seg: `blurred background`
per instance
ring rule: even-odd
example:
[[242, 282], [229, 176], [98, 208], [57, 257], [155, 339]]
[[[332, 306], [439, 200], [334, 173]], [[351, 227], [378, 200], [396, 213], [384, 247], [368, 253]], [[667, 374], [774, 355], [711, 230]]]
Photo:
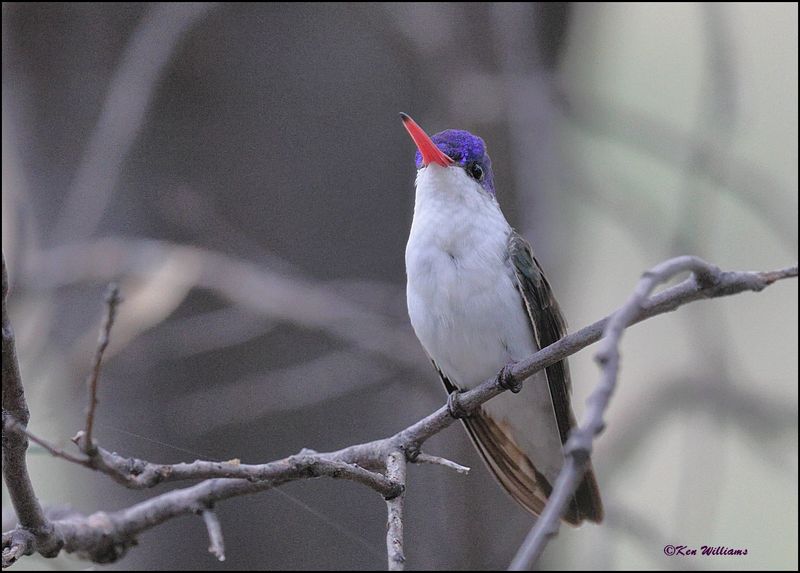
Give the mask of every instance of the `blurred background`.
[[[443, 388], [411, 330], [405, 306], [404, 250], [413, 209], [414, 149], [396, 114], [408, 111], [430, 134], [448, 128], [468, 129], [486, 139], [493, 162], [500, 204], [511, 223], [532, 241], [573, 331], [607, 315], [625, 300], [643, 269], [671, 256], [694, 253], [725, 268], [766, 270], [795, 264], [798, 249], [797, 4], [210, 4], [4, 3], [2, 10], [2, 244], [13, 284], [10, 304], [34, 431], [63, 445], [84, 424], [85, 389], [108, 281], [119, 279], [124, 297], [103, 371], [96, 436], [107, 449], [160, 462], [239, 458], [257, 464], [308, 448], [328, 450], [392, 434], [445, 403]], [[797, 283], [788, 280], [765, 292], [694, 304], [631, 329], [623, 342], [623, 374], [593, 459], [608, 515], [604, 525], [562, 530], [541, 566], [562, 569], [794, 569], [798, 568]], [[380, 569], [385, 567], [385, 505], [371, 490], [348, 482], [316, 479], [220, 504], [228, 560], [220, 564], [210, 554], [202, 519], [183, 517], [148, 532], [121, 562], [100, 569]], [[531, 518], [496, 486], [460, 427], [454, 426], [431, 440], [425, 449], [473, 467], [467, 477], [436, 466], [410, 466], [406, 526], [409, 569], [505, 569], [531, 525]], [[123, 508], [156, 493], [126, 490], [110, 480], [32, 449], [30, 458], [36, 491], [46, 505], [67, 504], [83, 512]], [[571, 358], [577, 417], [598, 375], [591, 347]], [[747, 557], [665, 558], [667, 544], [747, 548]], [[16, 569], [86, 569], [88, 563], [68, 557], [22, 560]], [[4, 495], [4, 526], [13, 519]]]

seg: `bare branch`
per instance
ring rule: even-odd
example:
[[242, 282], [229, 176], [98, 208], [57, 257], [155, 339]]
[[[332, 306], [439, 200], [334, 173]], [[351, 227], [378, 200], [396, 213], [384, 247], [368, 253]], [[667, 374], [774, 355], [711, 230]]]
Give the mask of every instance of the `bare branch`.
[[470, 472], [470, 468], [457, 463], [442, 457], [431, 455], [421, 452], [411, 460], [414, 463], [424, 463], [444, 466], [454, 470], [459, 473], [463, 474], [467, 474]]
[[86, 381], [89, 388], [89, 403], [87, 409], [86, 428], [82, 443], [82, 449], [90, 456], [94, 455], [95, 449], [92, 439], [92, 434], [97, 403], [97, 389], [103, 356], [110, 340], [110, 332], [115, 319], [117, 306], [121, 301], [118, 284], [112, 282], [108, 287], [105, 300], [106, 306], [106, 313], [100, 330], [91, 373]]
[[51, 542], [51, 527], [35, 494], [26, 463], [26, 454], [28, 443], [25, 434], [6, 431], [6, 420], [14, 419], [23, 427], [27, 426], [30, 415], [26, 401], [17, 357], [14, 333], [7, 310], [7, 298], [9, 286], [4, 254], [2, 258], [2, 415], [3, 421], [2, 444], [2, 472], [12, 503], [20, 524], [18, 529], [25, 532], [14, 535], [3, 536], [3, 566], [14, 563], [21, 555], [29, 553], [33, 541], [37, 541], [37, 549], [45, 555], [56, 555], [60, 550], [60, 546]]
[[211, 508], [202, 510], [202, 514], [209, 536], [210, 543], [209, 550], [219, 561], [225, 561], [225, 555], [224, 542], [220, 522]]
[[668, 260], [644, 273], [633, 294], [623, 306], [605, 321], [601, 346], [595, 357], [602, 370], [601, 379], [597, 387], [587, 400], [588, 409], [580, 426], [572, 430], [565, 446], [566, 459], [544, 510], [511, 563], [510, 570], [529, 570], [534, 567], [550, 539], [558, 533], [561, 517], [582, 478], [591, 453], [593, 440], [606, 428], [603, 418], [616, 385], [619, 366], [619, 344], [626, 327], [645, 318], [654, 301], [649, 296], [658, 285], [683, 272], [689, 271], [693, 273], [689, 280], [694, 282], [701, 291], [717, 290], [723, 294], [732, 294], [735, 288], [759, 291], [779, 278], [796, 277], [798, 270], [794, 267], [771, 273], [726, 273], [696, 257], [684, 256]]
[[[150, 487], [161, 482], [214, 477], [193, 486], [168, 492], [114, 513], [99, 512], [85, 517], [75, 516], [52, 521], [52, 531], [43, 538], [31, 537], [23, 526], [3, 535], [4, 555], [17, 556], [34, 552], [56, 554], [60, 548], [99, 563], [117, 561], [136, 541], [136, 535], [177, 516], [194, 513], [224, 499], [259, 492], [294, 480], [325, 476], [353, 480], [378, 490], [388, 501], [388, 545], [390, 568], [401, 570], [404, 561], [402, 535], [402, 493], [405, 488], [406, 457], [412, 459], [426, 440], [455, 422], [445, 405], [432, 414], [390, 437], [326, 453], [304, 450], [298, 455], [265, 464], [250, 466], [233, 462], [196, 461], [188, 464], [155, 464], [110, 453], [98, 447], [91, 465], [130, 487]], [[606, 333], [607, 339], [599, 354], [603, 363], [604, 381], [592, 396], [586, 421], [568, 441], [565, 465], [539, 524], [558, 523], [565, 499], [570, 497], [583, 464], [589, 459], [593, 437], [602, 430], [602, 417], [614, 386], [618, 361], [617, 344], [625, 327], [700, 299], [728, 296], [746, 291], [760, 291], [777, 280], [798, 276], [797, 267], [768, 272], [725, 272], [694, 257], [679, 257], [665, 262], [646, 273], [631, 299], [615, 314], [568, 336], [506, 369], [512, 381], [524, 382], [536, 372], [590, 345]], [[468, 414], [504, 390], [495, 377], [460, 395], [460, 405]], [[692, 275], [677, 285], [651, 296], [654, 286], [683, 271], [691, 271]], [[424, 456], [423, 461], [436, 460], [434, 456]], [[48, 450], [58, 456], [57, 447]], [[385, 476], [372, 470], [386, 470]]]
[[[279, 460], [262, 464], [243, 464], [237, 459], [225, 461], [211, 461], [199, 460], [189, 463], [165, 464], [154, 463], [136, 458], [125, 457], [96, 446], [94, 457], [76, 456], [68, 453], [34, 434], [11, 418], [5, 421], [6, 429], [19, 432], [45, 449], [55, 457], [107, 474], [119, 483], [131, 489], [147, 489], [163, 483], [200, 479], [225, 478], [237, 478], [255, 482], [267, 481], [284, 483], [291, 480], [318, 477], [329, 477], [348, 480], [363, 484], [386, 497], [395, 497], [402, 489], [402, 485], [376, 473], [353, 464], [314, 454], [301, 453]], [[72, 441], [80, 445], [85, 440], [83, 432], [79, 432]]]
[[49, 442], [39, 437], [34, 434], [12, 416], [9, 414], [3, 418], [3, 429], [12, 432], [16, 432], [21, 434], [31, 441], [43, 448], [55, 457], [61, 458], [67, 461], [90, 468], [93, 468], [89, 457], [84, 455], [76, 456], [69, 453]]
[[[400, 493], [392, 498], [387, 498], [387, 534], [386, 538], [388, 559], [388, 571], [404, 571], [405, 563], [403, 531], [404, 492]], [[406, 455], [399, 449], [388, 454], [386, 461], [386, 473], [388, 478], [396, 482], [406, 484]]]
[[30, 531], [21, 527], [19, 527], [9, 532], [3, 533], [2, 538], [2, 568], [6, 568], [13, 564], [21, 557], [32, 553], [35, 546], [35, 537]]
[[[257, 481], [249, 479], [207, 479], [193, 486], [161, 494], [122, 510], [110, 513], [100, 511], [88, 516], [77, 516], [52, 522], [54, 529], [48, 539], [58, 543], [66, 551], [98, 563], [110, 563], [122, 557], [128, 549], [136, 544], [136, 535], [181, 515], [190, 515], [205, 507], [229, 498], [265, 491], [292, 481], [317, 477], [327, 477], [347, 479], [367, 484], [383, 484], [380, 488], [382, 495], [395, 496], [403, 489], [396, 484], [389, 486], [390, 480], [350, 464], [322, 459], [318, 456], [300, 454], [265, 465], [270, 471], [264, 470]], [[39, 540], [26, 539], [27, 547], [26, 553], [39, 550]], [[8, 533], [9, 539], [18, 529]], [[198, 462], [202, 464], [210, 464], [215, 462]]]

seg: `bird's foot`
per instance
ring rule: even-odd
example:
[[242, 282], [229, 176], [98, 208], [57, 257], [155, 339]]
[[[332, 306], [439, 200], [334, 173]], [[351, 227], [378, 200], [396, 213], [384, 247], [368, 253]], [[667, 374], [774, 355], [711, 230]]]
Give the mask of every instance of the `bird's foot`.
[[458, 419], [466, 418], [469, 414], [465, 411], [460, 402], [460, 391], [455, 390], [449, 394], [447, 402], [447, 408], [449, 413], [453, 418]]
[[500, 387], [508, 390], [515, 394], [521, 391], [523, 381], [515, 380], [512, 373], [512, 364], [506, 364], [497, 375], [497, 382]]

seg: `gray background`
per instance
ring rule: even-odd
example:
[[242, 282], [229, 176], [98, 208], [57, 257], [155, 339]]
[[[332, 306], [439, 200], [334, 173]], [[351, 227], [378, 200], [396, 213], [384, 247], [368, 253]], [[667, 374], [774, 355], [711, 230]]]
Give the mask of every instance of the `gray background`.
[[[532, 241], [572, 327], [579, 328], [610, 312], [625, 299], [641, 270], [667, 257], [690, 252], [729, 268], [764, 269], [786, 266], [797, 259], [797, 5], [389, 4], [3, 4], [3, 248], [14, 282], [12, 309], [34, 430], [65, 445], [83, 421], [85, 386], [107, 281], [119, 278], [125, 298], [102, 378], [97, 436], [103, 447], [155, 461], [188, 461], [198, 457], [263, 462], [308, 448], [331, 449], [391, 434], [442, 405], [445, 395], [408, 325], [404, 294], [404, 248], [413, 209], [414, 149], [396, 114], [408, 111], [430, 134], [448, 128], [470, 129], [488, 141], [501, 206], [510, 222]], [[638, 327], [625, 338], [621, 385], [594, 459], [607, 510], [606, 524], [563, 531], [542, 565], [549, 568], [797, 568], [797, 285], [789, 282], [764, 293], [697, 305]], [[385, 566], [385, 507], [374, 493], [352, 483], [318, 480], [220, 504], [228, 561], [213, 560], [201, 519], [180, 518], [147, 533], [116, 569], [379, 569]], [[406, 528], [410, 569], [505, 568], [532, 522], [493, 482], [460, 427], [432, 438], [426, 449], [473, 467], [468, 477], [430, 466], [410, 467]], [[33, 450], [31, 463], [36, 490], [46, 504], [67, 503], [83, 511], [120, 508], [149, 496]], [[667, 559], [661, 551], [666, 543], [749, 548], [747, 559]], [[588, 349], [572, 359], [577, 415], [598, 376]], [[86, 563], [65, 557], [21, 562], [17, 567], [83, 569]]]

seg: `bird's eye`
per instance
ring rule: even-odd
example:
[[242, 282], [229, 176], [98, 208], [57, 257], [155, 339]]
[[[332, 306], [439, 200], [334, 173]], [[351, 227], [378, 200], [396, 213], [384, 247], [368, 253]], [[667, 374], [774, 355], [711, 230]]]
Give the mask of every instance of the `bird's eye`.
[[482, 167], [476, 162], [471, 162], [467, 167], [467, 171], [470, 176], [477, 181], [481, 181], [484, 176], [484, 171]]

